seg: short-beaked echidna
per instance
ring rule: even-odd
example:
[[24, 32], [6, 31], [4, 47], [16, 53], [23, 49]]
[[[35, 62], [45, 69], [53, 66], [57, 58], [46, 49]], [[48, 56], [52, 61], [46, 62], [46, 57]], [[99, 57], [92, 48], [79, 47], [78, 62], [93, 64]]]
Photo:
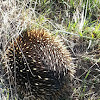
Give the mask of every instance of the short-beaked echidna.
[[[68, 98], [69, 98], [71, 91], [70, 81], [71, 79], [71, 75], [73, 75], [73, 68], [71, 65], [71, 58], [69, 53], [57, 37], [53, 36], [47, 32], [42, 29], [40, 30], [35, 30], [37, 29], [33, 30], [29, 30], [25, 31], [15, 39], [13, 43], [10, 43], [8, 48], [6, 52], [7, 54], [8, 64], [9, 68], [8, 68], [10, 83], [13, 87], [16, 92], [20, 98], [31, 98], [27, 100], [60, 100], [65, 97]], [[15, 88], [16, 86], [16, 90]]]

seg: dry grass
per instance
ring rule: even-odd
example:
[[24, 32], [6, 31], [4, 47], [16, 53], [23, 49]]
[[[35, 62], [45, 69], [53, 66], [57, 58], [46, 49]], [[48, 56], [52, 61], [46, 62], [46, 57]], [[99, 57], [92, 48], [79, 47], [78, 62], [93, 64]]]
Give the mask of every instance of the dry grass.
[[[1, 79], [0, 86], [0, 99], [5, 100], [9, 100], [10, 95], [9, 94], [9, 88], [5, 87], [3, 76], [2, 67], [3, 67], [1, 63], [3, 60], [6, 50], [9, 41], [16, 39], [17, 36], [21, 34], [21, 32], [27, 29], [38, 28], [43, 28], [48, 31], [56, 35], [59, 35], [63, 40], [68, 49], [70, 50], [73, 57], [74, 62], [77, 67], [76, 72], [75, 78], [73, 81], [73, 87], [74, 85], [73, 94], [73, 98], [77, 100], [100, 100], [100, 22], [99, 20], [100, 12], [99, 5], [96, 6], [94, 3], [92, 7], [88, 7], [88, 3], [92, 0], [86, 0], [89, 1], [85, 3], [81, 2], [80, 1], [78, 6], [77, 7], [77, 3], [73, 1], [71, 4], [68, 2], [61, 2], [64, 0], [59, 0], [61, 1], [60, 3], [56, 3], [56, 1], [44, 0], [30, 0], [30, 4], [28, 0], [1, 0], [0, 3], [0, 75], [0, 81]], [[90, 12], [93, 6], [97, 11], [98, 12], [95, 11], [96, 16], [94, 17], [99, 19], [93, 22], [91, 19], [94, 15], [89, 19], [87, 19], [87, 14], [90, 9]], [[98, 3], [96, 4], [100, 4], [100, 0], [96, 0], [94, 1]]]

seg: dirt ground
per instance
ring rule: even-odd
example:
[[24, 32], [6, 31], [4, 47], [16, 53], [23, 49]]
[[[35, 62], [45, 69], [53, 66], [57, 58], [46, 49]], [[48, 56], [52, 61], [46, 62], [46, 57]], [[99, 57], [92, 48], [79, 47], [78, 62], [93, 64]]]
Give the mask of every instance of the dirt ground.
[[[73, 81], [74, 90], [73, 94], [73, 98], [76, 100], [100, 100], [100, 40], [93, 40], [80, 37], [72, 36], [69, 40], [69, 36], [68, 35], [64, 37], [67, 37], [67, 39], [64, 38], [64, 41], [67, 46], [68, 46], [69, 50], [71, 53], [73, 60], [74, 63], [76, 67], [75, 79]], [[65, 41], [68, 40], [70, 41]]]

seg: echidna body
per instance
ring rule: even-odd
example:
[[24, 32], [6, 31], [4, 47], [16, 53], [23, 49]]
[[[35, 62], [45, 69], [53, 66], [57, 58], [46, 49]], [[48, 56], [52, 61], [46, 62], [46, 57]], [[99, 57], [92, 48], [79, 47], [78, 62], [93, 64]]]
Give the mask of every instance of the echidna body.
[[26, 100], [59, 100], [65, 96], [68, 98], [69, 98], [71, 90], [70, 81], [71, 75], [73, 75], [73, 68], [71, 65], [71, 60], [69, 52], [66, 49], [62, 44], [59, 39], [54, 36], [50, 36], [52, 35], [48, 33], [43, 30], [31, 30], [23, 32], [20, 36], [19, 36], [15, 39], [14, 43], [10, 43], [9, 47], [7, 50], [7, 57], [9, 64], [8, 62], [9, 67], [10, 79], [12, 81], [11, 84], [14, 88], [15, 87], [17, 88], [15, 89], [18, 94], [20, 98], [31, 98]]

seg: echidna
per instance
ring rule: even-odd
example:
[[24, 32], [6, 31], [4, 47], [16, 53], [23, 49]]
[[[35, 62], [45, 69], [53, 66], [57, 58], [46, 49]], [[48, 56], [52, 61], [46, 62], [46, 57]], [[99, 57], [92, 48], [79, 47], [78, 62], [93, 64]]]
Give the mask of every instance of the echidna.
[[29, 30], [25, 31], [15, 39], [13, 43], [10, 43], [8, 48], [6, 52], [7, 57], [8, 61], [8, 68], [5, 68], [5, 72], [8, 70], [9, 77], [10, 83], [14, 91], [14, 93], [17, 93], [19, 98], [21, 99], [30, 98], [25, 100], [60, 100], [65, 97], [68, 98], [69, 98], [71, 91], [71, 75], [73, 75], [73, 68], [71, 65], [71, 58], [69, 53], [57, 37], [53, 36], [47, 32], [42, 29], [40, 30], [34, 29], [36, 30]]

